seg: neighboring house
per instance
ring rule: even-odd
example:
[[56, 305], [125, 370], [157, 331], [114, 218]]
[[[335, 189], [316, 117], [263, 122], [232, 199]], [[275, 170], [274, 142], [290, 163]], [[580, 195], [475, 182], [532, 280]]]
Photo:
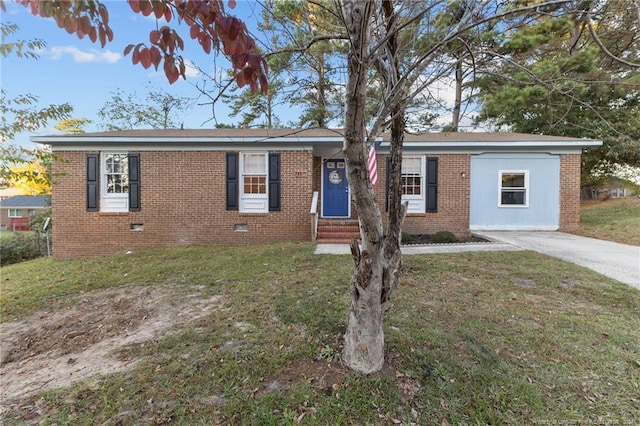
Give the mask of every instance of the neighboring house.
[[596, 186], [587, 187], [582, 189], [582, 199], [587, 200], [604, 200], [612, 198], [623, 198], [632, 197], [638, 195], [638, 184], [634, 184], [634, 182], [611, 176], [605, 179]]
[[[344, 140], [341, 131], [326, 129], [212, 129], [208, 130], [141, 130], [32, 137], [32, 141], [51, 145], [56, 158], [52, 172], [57, 176], [52, 195], [54, 258], [65, 258], [110, 254], [151, 247], [219, 243], [239, 244], [288, 240], [303, 240], [344, 238], [357, 229], [357, 215], [351, 203], [342, 148]], [[403, 194], [409, 205], [404, 231], [413, 234], [431, 234], [444, 229], [464, 237], [474, 230], [551, 230], [575, 227], [579, 223], [581, 153], [583, 148], [601, 145], [599, 141], [570, 138], [504, 133], [430, 133], [406, 136], [403, 161]], [[386, 175], [389, 146], [388, 135], [381, 135], [378, 144], [378, 184], [375, 188], [376, 197], [382, 209], [386, 207]]]
[[29, 223], [32, 217], [44, 211], [49, 203], [49, 196], [35, 196], [19, 195], [0, 200], [0, 229], [14, 231], [24, 231], [31, 230]]

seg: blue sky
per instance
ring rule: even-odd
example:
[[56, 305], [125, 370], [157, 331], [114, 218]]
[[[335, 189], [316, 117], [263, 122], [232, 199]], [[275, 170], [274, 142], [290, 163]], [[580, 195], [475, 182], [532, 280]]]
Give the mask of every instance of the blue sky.
[[[19, 25], [19, 31], [11, 40], [28, 40], [36, 38], [45, 40], [47, 45], [38, 60], [10, 57], [1, 59], [0, 72], [0, 83], [10, 97], [26, 93], [38, 96], [41, 106], [69, 102], [74, 108], [73, 117], [85, 117], [94, 121], [85, 130], [90, 131], [102, 130], [97, 112], [111, 97], [110, 93], [119, 89], [126, 94], [135, 92], [140, 99], [144, 99], [148, 87], [174, 95], [196, 98], [199, 92], [192, 84], [203, 82], [203, 77], [196, 75], [194, 70], [188, 70], [187, 81], [180, 79], [172, 85], [167, 82], [164, 74], [151, 68], [146, 70], [139, 65], [132, 65], [130, 56], [123, 57], [124, 46], [133, 43], [148, 42], [148, 32], [156, 27], [156, 20], [132, 12], [125, 1], [105, 1], [110, 13], [110, 24], [114, 32], [114, 40], [103, 48], [97, 43], [93, 43], [86, 37], [81, 40], [59, 28], [53, 20], [31, 15], [26, 7], [6, 1], [7, 11], [1, 14], [2, 22], [11, 22]], [[203, 69], [213, 73], [216, 66], [218, 70], [227, 69], [227, 62], [220, 56], [207, 55], [188, 37], [187, 26], [174, 26], [180, 32], [185, 42], [185, 50], [183, 56]], [[181, 114], [181, 120], [186, 128], [199, 128], [212, 117], [211, 106], [199, 106], [195, 103], [188, 114]], [[260, 12], [259, 2], [248, 1], [239, 1], [232, 13], [251, 26]], [[228, 117], [228, 109], [221, 103], [215, 110], [218, 122], [231, 123], [238, 120]], [[35, 133], [40, 135], [54, 133], [53, 124]], [[21, 144], [27, 143], [29, 135], [20, 134], [14, 142]], [[214, 122], [207, 122], [203, 127], [212, 127]], [[207, 102], [203, 97], [199, 102]]]

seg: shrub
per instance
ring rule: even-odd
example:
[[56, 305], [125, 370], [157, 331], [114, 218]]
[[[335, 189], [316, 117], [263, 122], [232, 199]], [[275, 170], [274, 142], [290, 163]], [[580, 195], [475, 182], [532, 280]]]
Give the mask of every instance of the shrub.
[[448, 231], [440, 231], [433, 235], [433, 242], [436, 243], [453, 243], [457, 242], [457, 239], [454, 234]]
[[401, 242], [405, 244], [410, 244], [414, 242], [416, 238], [411, 234], [403, 232], [401, 236]]
[[40, 257], [46, 254], [46, 241], [43, 235], [32, 233], [15, 233], [11, 236], [2, 238], [0, 253], [0, 266], [4, 266]]

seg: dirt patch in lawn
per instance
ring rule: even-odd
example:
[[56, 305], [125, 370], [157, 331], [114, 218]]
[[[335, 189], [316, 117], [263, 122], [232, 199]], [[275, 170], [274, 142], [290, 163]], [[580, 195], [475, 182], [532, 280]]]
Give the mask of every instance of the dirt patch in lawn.
[[25, 321], [0, 324], [0, 380], [1, 384], [0, 405], [4, 405], [8, 400], [29, 395], [39, 390], [65, 387], [94, 375], [111, 373], [131, 368], [138, 360], [118, 357], [119, 350], [127, 346], [141, 344], [166, 336], [177, 326], [184, 325], [211, 312], [221, 304], [221, 296], [205, 297], [201, 293], [181, 294], [170, 286], [124, 287], [89, 293], [79, 296], [73, 305], [63, 310], [37, 312]]

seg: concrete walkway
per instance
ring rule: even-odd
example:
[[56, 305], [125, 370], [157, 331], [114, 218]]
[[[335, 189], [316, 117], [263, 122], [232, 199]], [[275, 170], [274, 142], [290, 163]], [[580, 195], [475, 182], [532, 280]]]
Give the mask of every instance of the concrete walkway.
[[[640, 247], [557, 232], [533, 231], [483, 231], [473, 233], [490, 241], [489, 243], [473, 243], [419, 246], [402, 246], [402, 254], [454, 253], [458, 252], [477, 251], [532, 250], [589, 268], [601, 274], [634, 287], [640, 290]], [[317, 244], [315, 254], [350, 254], [349, 246], [345, 244]]]

